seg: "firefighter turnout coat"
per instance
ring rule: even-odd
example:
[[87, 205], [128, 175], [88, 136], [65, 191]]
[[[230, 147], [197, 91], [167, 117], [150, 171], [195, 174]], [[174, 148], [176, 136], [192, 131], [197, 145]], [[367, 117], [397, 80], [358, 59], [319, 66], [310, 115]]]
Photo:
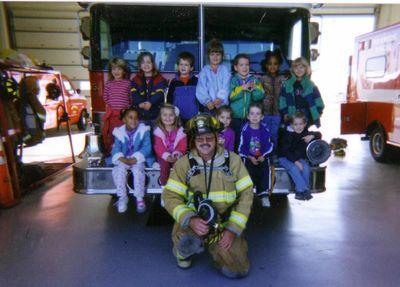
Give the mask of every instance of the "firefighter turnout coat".
[[[206, 244], [215, 266], [226, 276], [233, 278], [245, 277], [248, 272], [250, 264], [247, 255], [248, 248], [247, 243], [242, 233], [246, 226], [253, 202], [253, 184], [244, 165], [239, 156], [218, 147], [213, 163], [211, 183], [208, 199], [212, 200], [212, 204], [218, 215], [218, 223], [236, 235], [231, 247], [227, 250], [219, 248], [218, 241]], [[167, 211], [174, 217], [175, 223], [172, 233], [172, 239], [174, 246], [174, 254], [178, 260], [186, 259], [178, 251], [178, 246], [186, 235], [194, 233], [188, 225], [191, 217], [196, 216], [196, 212], [192, 200], [195, 191], [202, 191], [203, 199], [207, 197], [206, 177], [208, 181], [211, 162], [206, 162], [205, 177], [203, 161], [196, 151], [192, 150], [190, 154], [183, 157], [177, 161], [171, 173], [162, 195]], [[197, 167], [197, 171], [192, 175], [193, 167], [193, 158]]]
[[[239, 156], [234, 153], [229, 153], [229, 169], [228, 173], [225, 162], [226, 156], [226, 151], [221, 147], [218, 148], [214, 161], [210, 190], [208, 198], [212, 201], [213, 205], [221, 219], [225, 228], [239, 236], [245, 228], [250, 213], [253, 200], [253, 184], [244, 165]], [[196, 215], [195, 209], [191, 200], [195, 191], [201, 191], [203, 194], [203, 198], [207, 198], [206, 191], [206, 178], [209, 179], [209, 173], [210, 162], [206, 163], [206, 168], [207, 176], [204, 175], [204, 167], [202, 158], [199, 156], [196, 150], [192, 150], [191, 154], [197, 163], [199, 172], [189, 177], [187, 172], [191, 169], [188, 154], [177, 161], [171, 173], [162, 195], [165, 205], [166, 210], [172, 215], [176, 222], [184, 229], [188, 226], [190, 218]]]

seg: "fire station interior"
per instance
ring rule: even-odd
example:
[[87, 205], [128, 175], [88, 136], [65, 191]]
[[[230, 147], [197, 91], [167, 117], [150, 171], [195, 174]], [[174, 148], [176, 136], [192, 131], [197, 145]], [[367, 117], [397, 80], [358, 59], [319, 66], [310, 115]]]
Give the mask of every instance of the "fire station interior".
[[[400, 286], [400, 249], [397, 242], [400, 237], [399, 205], [400, 145], [400, 24], [400, 4], [310, 4], [311, 21], [319, 25], [310, 35], [320, 35], [310, 45], [312, 80], [318, 87], [325, 105], [319, 130], [329, 149], [329, 158], [315, 169], [313, 199], [306, 201], [295, 200], [293, 190], [270, 195], [271, 207], [265, 209], [255, 197], [244, 235], [247, 239], [250, 270], [245, 278], [234, 281], [221, 276], [213, 266], [207, 252], [197, 255], [188, 271], [179, 269], [172, 251], [171, 235], [173, 220], [161, 205], [159, 193], [150, 193], [145, 196], [147, 211], [141, 215], [135, 212], [135, 200], [131, 196], [126, 213], [118, 213], [115, 206], [116, 195], [95, 193], [86, 185], [87, 175], [81, 175], [82, 163], [96, 163], [100, 143], [94, 134], [99, 131], [99, 118], [91, 113], [96, 104], [93, 100], [89, 75], [91, 63], [84, 54], [91, 48], [89, 39], [83, 35], [81, 20], [90, 16], [87, 5], [75, 2], [0, 2], [0, 69], [3, 76], [0, 103], [0, 286], [255, 286]], [[374, 51], [374, 38], [360, 38], [359, 35], [373, 35], [383, 29], [393, 45], [382, 68], [378, 55], [366, 60], [366, 79], [376, 83], [380, 69], [391, 70], [391, 88], [382, 88], [379, 97], [396, 99], [391, 104], [368, 105], [358, 85], [363, 85], [362, 80], [352, 81], [357, 69], [356, 60]], [[33, 98], [41, 108], [36, 117], [45, 116], [46, 123], [38, 130], [21, 132], [16, 122], [27, 122], [29, 111], [18, 109], [12, 99], [21, 104], [29, 100], [27, 88], [32, 77], [37, 80], [38, 90]], [[389, 122], [377, 123], [358, 133], [355, 127], [374, 113], [391, 116]], [[291, 184], [289, 178], [283, 183], [284, 171], [277, 173], [277, 191], [285, 184]], [[109, 186], [112, 178], [98, 178], [91, 183], [97, 186]], [[385, 134], [386, 123], [393, 129]], [[368, 113], [361, 120], [361, 111]], [[154, 182], [150, 177], [149, 190]], [[376, 96], [371, 102], [380, 102]]]

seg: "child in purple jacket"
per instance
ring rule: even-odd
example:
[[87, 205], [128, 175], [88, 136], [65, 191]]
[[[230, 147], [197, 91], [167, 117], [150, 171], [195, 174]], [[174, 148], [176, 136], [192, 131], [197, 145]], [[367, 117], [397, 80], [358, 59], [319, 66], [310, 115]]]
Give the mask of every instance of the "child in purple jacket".
[[256, 188], [257, 195], [261, 198], [262, 206], [265, 207], [270, 207], [269, 192], [271, 188], [271, 175], [269, 163], [269, 155], [273, 149], [270, 132], [264, 123], [262, 123], [263, 114], [262, 105], [259, 103], [251, 103], [249, 109], [248, 117], [248, 122], [243, 126], [240, 137], [240, 142], [238, 150], [240, 155], [244, 161], [245, 165]]
[[222, 123], [223, 129], [220, 133], [219, 138], [219, 143], [224, 146], [225, 149], [229, 151], [234, 151], [235, 135], [235, 134], [232, 128], [230, 128], [232, 110], [227, 106], [221, 106], [216, 112], [217, 119]]

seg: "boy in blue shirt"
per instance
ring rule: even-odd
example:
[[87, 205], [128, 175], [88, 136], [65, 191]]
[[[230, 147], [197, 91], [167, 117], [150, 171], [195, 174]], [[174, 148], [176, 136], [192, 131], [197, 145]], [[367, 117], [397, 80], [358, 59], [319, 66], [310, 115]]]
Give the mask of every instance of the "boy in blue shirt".
[[179, 108], [179, 115], [182, 121], [183, 126], [185, 126], [186, 122], [198, 113], [199, 109], [199, 104], [196, 98], [196, 87], [198, 82], [198, 78], [192, 74], [195, 58], [191, 53], [187, 52], [183, 52], [178, 55], [177, 63], [178, 67], [178, 72], [173, 80], [172, 79], [169, 85], [167, 97], [167, 102]]

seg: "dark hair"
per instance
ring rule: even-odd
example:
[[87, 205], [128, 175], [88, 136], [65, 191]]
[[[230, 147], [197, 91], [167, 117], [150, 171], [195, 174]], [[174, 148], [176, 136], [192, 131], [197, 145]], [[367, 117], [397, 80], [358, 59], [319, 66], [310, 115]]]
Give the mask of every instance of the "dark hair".
[[242, 53], [238, 54], [237, 54], [234, 59], [233, 61], [233, 65], [237, 66], [236, 65], [238, 64], [239, 60], [243, 58], [243, 59], [247, 59], [249, 62], [250, 64], [250, 56], [249, 58], [248, 54]]
[[122, 121], [128, 113], [134, 111], [132, 112], [136, 112], [136, 113], [139, 118], [139, 113], [137, 108], [132, 106], [133, 107], [131, 107], [124, 109], [121, 110], [120, 113], [119, 119]]
[[220, 40], [213, 38], [215, 39], [210, 40], [207, 47], [207, 54], [208, 56], [213, 52], [217, 53], [221, 53], [222, 55], [222, 59], [224, 56], [224, 50], [222, 42]]
[[119, 57], [113, 57], [109, 62], [107, 66], [108, 74], [108, 80], [113, 80], [114, 78], [114, 76], [112, 74], [112, 69], [113, 67], [117, 67], [121, 68], [124, 72], [124, 78], [129, 79], [130, 74], [130, 70], [126, 61], [123, 59]]
[[194, 67], [194, 62], [195, 60], [194, 55], [189, 52], [185, 51], [183, 52], [182, 52], [178, 55], [177, 60], [177, 65], [179, 65], [179, 61], [181, 60], [185, 60], [188, 61], [191, 67]]
[[277, 49], [273, 51], [267, 51], [265, 54], [265, 58], [260, 62], [261, 68], [263, 72], [267, 72], [266, 65], [271, 58], [276, 58], [279, 64], [280, 65], [281, 65], [283, 60], [282, 58], [281, 51], [278, 49]]
[[232, 114], [232, 109], [228, 106], [222, 106], [216, 110], [216, 116], [218, 116], [222, 114], [223, 112], [227, 112], [231, 114]]
[[165, 130], [165, 127], [161, 119], [161, 112], [163, 109], [167, 109], [172, 110], [175, 116], [174, 127], [175, 128], [177, 128], [181, 126], [181, 121], [178, 115], [174, 105], [167, 103], [165, 103], [161, 105], [159, 114], [155, 122], [155, 125], [159, 127], [164, 130]]
[[261, 111], [262, 114], [263, 112], [263, 105], [259, 102], [253, 102], [251, 103], [250, 103], [248, 112], [249, 111], [251, 111], [249, 110], [253, 107], [259, 108]]
[[307, 124], [307, 119], [306, 115], [302, 112], [301, 111], [297, 111], [297, 113], [296, 111], [292, 117], [291, 116], [290, 122], [293, 123], [294, 121], [294, 119], [299, 118], [297, 119], [302, 119], [305, 124]]
[[152, 72], [152, 76], [154, 76], [158, 74], [158, 72], [155, 61], [153, 54], [147, 51], [140, 53], [137, 59], [138, 69], [138, 71], [142, 71], [141, 70], [140, 66], [144, 59], [144, 57], [149, 57], [152, 63], [153, 67]]

